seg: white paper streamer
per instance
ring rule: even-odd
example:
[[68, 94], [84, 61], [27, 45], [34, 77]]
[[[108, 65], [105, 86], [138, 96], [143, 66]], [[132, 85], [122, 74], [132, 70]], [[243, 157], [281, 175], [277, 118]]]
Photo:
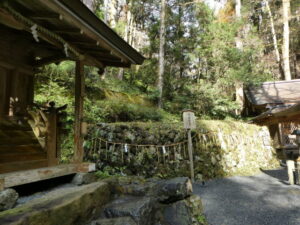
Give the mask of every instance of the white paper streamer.
[[128, 151], [128, 145], [126, 144], [125, 143], [124, 148], [125, 153], [129, 152]]
[[37, 31], [37, 24], [35, 24], [30, 28], [34, 39], [35, 39], [36, 42], [39, 42], [39, 39]]
[[166, 154], [166, 151], [165, 146], [162, 146], [163, 154]]
[[64, 46], [64, 50], [66, 57], [69, 57], [68, 48], [68, 46], [65, 42]]

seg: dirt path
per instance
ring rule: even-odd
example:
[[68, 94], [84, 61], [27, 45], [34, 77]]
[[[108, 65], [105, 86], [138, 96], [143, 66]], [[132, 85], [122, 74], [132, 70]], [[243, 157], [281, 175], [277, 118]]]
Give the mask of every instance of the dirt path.
[[214, 180], [207, 182], [205, 187], [197, 183], [194, 187], [194, 192], [199, 195], [202, 199], [208, 221], [210, 225], [300, 225], [300, 186], [297, 185], [291, 186], [287, 184], [287, 176], [284, 169], [279, 169], [275, 170], [262, 171], [262, 173], [255, 176], [243, 177], [234, 177]]

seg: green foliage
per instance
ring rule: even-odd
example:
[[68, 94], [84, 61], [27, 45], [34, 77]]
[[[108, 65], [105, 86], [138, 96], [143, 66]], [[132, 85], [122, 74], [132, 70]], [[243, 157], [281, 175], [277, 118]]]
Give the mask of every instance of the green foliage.
[[110, 177], [111, 177], [111, 176], [108, 171], [104, 170], [106, 171], [101, 171], [103, 170], [99, 171], [99, 169], [95, 174], [97, 178], [104, 179]]
[[198, 215], [196, 219], [201, 225], [207, 225], [208, 223], [206, 219], [205, 215]]
[[[125, 37], [129, 27], [121, 11], [125, 9], [131, 12], [133, 22], [130, 26], [137, 31], [132, 41], [146, 58], [144, 64], [140, 66], [133, 66], [129, 69], [107, 68], [105, 74], [101, 77], [97, 74], [97, 69], [90, 67], [85, 68], [86, 94], [84, 108], [86, 121], [92, 124], [103, 122], [148, 121], [171, 122], [177, 122], [181, 120], [181, 111], [187, 108], [195, 110], [197, 116], [201, 118], [224, 119], [232, 118], [238, 119], [234, 112], [242, 107], [236, 103], [236, 87], [240, 85], [257, 84], [271, 78], [271, 74], [262, 59], [267, 48], [261, 39], [256, 23], [250, 20], [252, 3], [243, 3], [243, 18], [237, 22], [231, 14], [227, 19], [219, 19], [205, 3], [197, 1], [192, 4], [190, 0], [167, 0], [165, 60], [165, 68], [163, 98], [163, 111], [155, 107], [159, 94], [156, 87], [157, 81], [160, 19], [159, 14], [160, 0], [127, 1], [122, 3], [118, 0], [120, 15], [116, 16], [116, 24], [115, 31], [122, 36]], [[63, 160], [67, 161], [72, 152], [74, 112], [74, 62], [64, 62], [58, 66], [53, 64], [43, 68], [37, 77], [35, 101], [40, 104], [50, 101], [55, 101], [58, 107], [68, 103], [67, 116], [64, 121], [67, 137], [63, 142]], [[102, 19], [105, 17], [102, 0], [95, 1], [96, 15]], [[236, 47], [236, 37], [241, 37], [243, 44], [243, 50]], [[123, 70], [123, 80], [116, 79]], [[143, 45], [134, 42], [140, 39]], [[127, 4], [125, 8], [123, 4]]]
[[105, 101], [100, 101], [98, 105], [96, 105], [101, 109], [102, 117], [97, 117], [104, 119], [102, 120], [108, 122], [127, 121], [159, 121], [163, 119], [163, 117], [162, 110], [159, 110], [153, 107], [141, 106], [141, 105], [115, 100], [103, 100]]

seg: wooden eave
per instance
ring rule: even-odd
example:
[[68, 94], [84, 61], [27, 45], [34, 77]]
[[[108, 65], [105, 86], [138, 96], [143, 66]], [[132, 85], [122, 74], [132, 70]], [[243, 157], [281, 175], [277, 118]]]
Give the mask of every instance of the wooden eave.
[[287, 108], [276, 108], [268, 111], [252, 119], [253, 122], [259, 125], [268, 125], [277, 124], [281, 122], [293, 122], [300, 121], [300, 104], [297, 104]]
[[[25, 37], [25, 31], [30, 38], [31, 35], [31, 45], [38, 49], [32, 61], [32, 66], [40, 66], [54, 62], [59, 62], [65, 60], [83, 60], [85, 64], [98, 67], [102, 69], [107, 66], [122, 67], [130, 67], [131, 64], [142, 64], [144, 57], [142, 56], [121, 38], [98, 18], [82, 3], [78, 0], [74, 1], [62, 0], [12, 0], [2, 3], [0, 10], [0, 22], [10, 28], [23, 32]], [[41, 32], [38, 30], [39, 43], [34, 40], [31, 33], [31, 27], [27, 20], [50, 32]], [[22, 17], [27, 18], [23, 20], [18, 16], [14, 15], [8, 9], [4, 7], [4, 3], [19, 13]], [[53, 52], [46, 55], [41, 56], [40, 52], [43, 48]], [[64, 43], [74, 52], [70, 51], [68, 55], [64, 53]]]

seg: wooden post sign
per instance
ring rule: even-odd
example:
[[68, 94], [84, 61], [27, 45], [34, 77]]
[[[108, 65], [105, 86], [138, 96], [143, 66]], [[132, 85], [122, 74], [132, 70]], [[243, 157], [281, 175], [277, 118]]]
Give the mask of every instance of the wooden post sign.
[[188, 148], [190, 165], [191, 179], [194, 183], [194, 173], [193, 156], [193, 149], [191, 133], [191, 129], [195, 129], [196, 128], [196, 124], [195, 115], [193, 111], [189, 110], [184, 110], [183, 113], [184, 128], [187, 129], [188, 135]]
[[194, 129], [196, 128], [196, 124], [195, 115], [193, 111], [189, 110], [185, 110], [184, 112], [183, 110], [183, 116], [184, 128], [187, 129]]

